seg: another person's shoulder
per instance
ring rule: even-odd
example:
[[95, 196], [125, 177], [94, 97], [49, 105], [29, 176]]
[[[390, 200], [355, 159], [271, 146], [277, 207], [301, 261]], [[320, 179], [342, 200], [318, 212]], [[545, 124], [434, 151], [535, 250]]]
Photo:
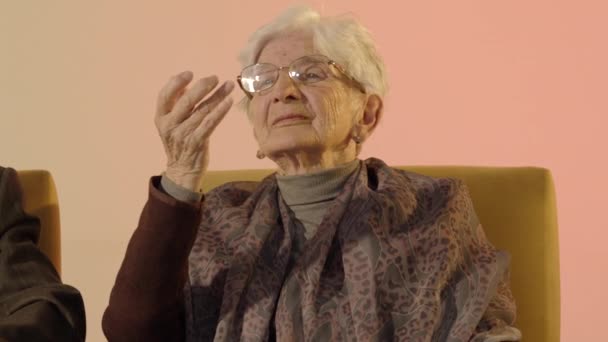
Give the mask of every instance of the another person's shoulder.
[[17, 171], [13, 168], [0, 166], [0, 200], [10, 197], [11, 199], [19, 194], [21, 190], [19, 182], [18, 177]]
[[4, 179], [10, 177], [15, 177], [13, 176], [17, 173], [16, 172], [13, 168], [7, 167], [0, 165], [0, 179]]

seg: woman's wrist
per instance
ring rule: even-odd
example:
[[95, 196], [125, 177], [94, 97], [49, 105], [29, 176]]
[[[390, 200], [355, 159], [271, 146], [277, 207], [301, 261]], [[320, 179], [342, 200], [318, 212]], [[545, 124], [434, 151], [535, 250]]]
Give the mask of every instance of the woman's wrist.
[[200, 183], [202, 176], [197, 172], [184, 172], [177, 170], [170, 169], [168, 168], [163, 175], [176, 185], [190, 191], [195, 192], [200, 192]]

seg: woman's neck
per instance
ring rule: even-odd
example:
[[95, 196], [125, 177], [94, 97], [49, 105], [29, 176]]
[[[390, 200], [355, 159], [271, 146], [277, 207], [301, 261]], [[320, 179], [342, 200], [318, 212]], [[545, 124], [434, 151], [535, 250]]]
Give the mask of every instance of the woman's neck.
[[358, 170], [361, 164], [359, 160], [357, 159], [350, 162], [331, 169], [300, 175], [277, 175], [276, 178], [278, 187], [285, 202], [290, 207], [295, 206], [318, 205], [318, 203], [328, 201], [334, 199], [343, 189], [344, 185], [349, 177]]
[[300, 175], [312, 173], [334, 168], [335, 168], [348, 163], [356, 159], [356, 154], [343, 151], [338, 152], [334, 151], [327, 151], [323, 153], [310, 152], [306, 151], [300, 151], [296, 153], [286, 153], [280, 154], [270, 157], [279, 167], [278, 173], [281, 175]]

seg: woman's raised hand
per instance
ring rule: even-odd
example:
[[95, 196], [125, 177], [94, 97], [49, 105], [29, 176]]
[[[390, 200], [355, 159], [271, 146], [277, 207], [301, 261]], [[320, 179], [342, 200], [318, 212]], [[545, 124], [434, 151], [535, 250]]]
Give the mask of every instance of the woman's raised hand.
[[159, 93], [155, 118], [155, 123], [162, 141], [167, 159], [165, 175], [176, 184], [193, 191], [199, 191], [199, 185], [207, 169], [209, 158], [209, 139], [214, 130], [231, 108], [233, 101], [229, 95], [234, 88], [234, 82], [226, 81], [209, 96], [212, 91], [218, 84], [218, 78], [214, 76], [205, 77], [198, 80], [189, 87], [187, 87], [194, 77], [191, 71], [185, 71], [171, 78]]

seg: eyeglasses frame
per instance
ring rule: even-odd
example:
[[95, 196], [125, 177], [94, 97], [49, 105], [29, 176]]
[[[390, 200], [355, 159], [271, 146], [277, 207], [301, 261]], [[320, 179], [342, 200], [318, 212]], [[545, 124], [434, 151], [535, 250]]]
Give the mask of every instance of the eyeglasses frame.
[[[289, 68], [291, 67], [292, 63], [302, 58], [309, 57], [322, 57], [328, 59], [328, 65], [335, 67], [338, 71], [346, 77], [354, 84], [356, 88], [364, 94], [366, 93], [365, 89], [362, 84], [349, 74], [343, 66], [323, 55], [313, 55], [309, 56], [304, 56], [297, 59], [293, 61], [289, 65], [280, 67], [277, 68], [277, 72], [280, 73], [282, 69]], [[242, 83], [242, 76], [238, 75], [236, 78], [239, 85], [242, 90], [247, 96], [249, 99], [253, 99], [253, 94], [261, 92], [250, 92], [245, 89]], [[256, 63], [245, 67], [243, 70], [248, 68], [257, 64], [263, 64], [261, 63]], [[261, 91], [266, 90], [272, 88], [276, 84], [276, 80], [270, 87]], [[295, 81], [300, 83], [300, 81], [291, 77], [288, 72], [289, 77]], [[270, 63], [264, 63], [267, 64], [272, 64]]]

